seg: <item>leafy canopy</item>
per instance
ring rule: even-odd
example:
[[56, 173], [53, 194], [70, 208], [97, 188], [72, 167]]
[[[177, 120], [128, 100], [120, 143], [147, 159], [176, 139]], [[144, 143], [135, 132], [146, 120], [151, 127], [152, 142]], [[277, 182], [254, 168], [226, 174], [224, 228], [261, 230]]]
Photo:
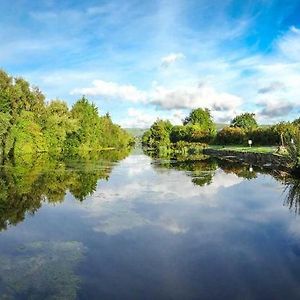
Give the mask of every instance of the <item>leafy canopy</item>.
[[254, 113], [245, 113], [235, 117], [231, 122], [231, 127], [238, 127], [247, 130], [252, 130], [258, 127], [257, 121], [256, 121]]
[[210, 112], [210, 110], [206, 109], [199, 108], [192, 110], [189, 116], [184, 119], [183, 124], [186, 125], [195, 125], [200, 129], [209, 132], [215, 132], [216, 128]]
[[23, 155], [29, 153], [34, 154], [38, 152], [50, 152], [54, 154], [85, 154], [91, 151], [96, 151], [108, 147], [116, 148], [127, 147], [132, 141], [131, 136], [117, 125], [112, 122], [108, 114], [102, 117], [99, 114], [96, 106], [83, 97], [76, 102], [70, 111], [65, 101], [59, 100], [54, 100], [47, 104], [43, 93], [36, 87], [32, 87], [27, 81], [22, 78], [14, 78], [10, 76], [2, 70], [0, 70], [0, 154], [2, 161], [8, 157], [13, 157]]

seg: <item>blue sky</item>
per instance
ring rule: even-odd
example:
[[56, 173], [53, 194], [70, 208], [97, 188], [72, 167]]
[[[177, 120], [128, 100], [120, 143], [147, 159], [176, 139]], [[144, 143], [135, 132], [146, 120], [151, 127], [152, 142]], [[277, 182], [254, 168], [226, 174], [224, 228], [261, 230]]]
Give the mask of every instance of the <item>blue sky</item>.
[[236, 114], [247, 111], [255, 112], [260, 122], [271, 123], [282, 120], [289, 120], [300, 116], [300, 0], [273, 1], [269, 0], [153, 0], [69, 1], [47, 0], [42, 1], [19, 0], [14, 1], [2, 0], [0, 4], [0, 67], [12, 75], [23, 77], [41, 88], [49, 100], [56, 98], [65, 99], [70, 106], [83, 94], [97, 104], [101, 113], [110, 112], [113, 120], [127, 127], [148, 127], [157, 117], [168, 118], [176, 124], [194, 107], [208, 107], [217, 122], [227, 122]]

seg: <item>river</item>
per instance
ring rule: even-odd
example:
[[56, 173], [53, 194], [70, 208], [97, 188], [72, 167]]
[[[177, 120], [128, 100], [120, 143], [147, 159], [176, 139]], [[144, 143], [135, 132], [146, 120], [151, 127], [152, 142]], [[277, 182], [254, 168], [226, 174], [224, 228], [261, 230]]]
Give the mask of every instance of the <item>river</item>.
[[148, 156], [137, 150], [126, 157], [103, 158], [96, 161], [41, 162], [28, 166], [9, 165], [1, 169], [0, 186], [0, 299], [300, 299], [300, 218], [298, 214], [299, 184], [296, 179], [290, 179], [288, 184], [280, 177], [246, 165], [219, 162], [209, 158], [196, 162], [176, 161]]

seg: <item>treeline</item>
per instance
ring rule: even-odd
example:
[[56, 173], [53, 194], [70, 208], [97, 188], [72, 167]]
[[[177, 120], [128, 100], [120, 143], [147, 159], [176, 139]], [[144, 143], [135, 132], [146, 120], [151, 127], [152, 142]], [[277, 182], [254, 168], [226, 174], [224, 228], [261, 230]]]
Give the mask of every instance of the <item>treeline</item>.
[[255, 119], [255, 114], [249, 113], [245, 113], [237, 116], [232, 120], [229, 125], [218, 131], [209, 110], [199, 108], [191, 111], [190, 115], [183, 120], [183, 124], [174, 126], [167, 120], [158, 120], [152, 124], [149, 130], [145, 132], [142, 138], [143, 145], [152, 148], [167, 147], [172, 144], [199, 143], [225, 145], [248, 145], [248, 140], [251, 139], [254, 145], [284, 145], [286, 140], [290, 140], [299, 131], [300, 125], [300, 118], [290, 122], [283, 122], [270, 126], [260, 126]]
[[194, 143], [192, 142], [206, 143], [210, 142], [216, 135], [217, 131], [209, 110], [205, 109], [194, 109], [190, 114], [190, 115], [183, 120], [183, 125], [178, 125], [174, 126], [167, 120], [158, 120], [152, 124], [149, 130], [144, 133], [142, 137], [142, 141], [143, 145], [148, 147], [155, 148], [162, 146], [167, 146], [171, 143], [183, 142], [187, 142]]
[[68, 105], [63, 100], [56, 100], [46, 103], [44, 94], [36, 87], [32, 87], [27, 81], [22, 78], [15, 78], [10, 76], [2, 70], [0, 70], [0, 149], [2, 158], [9, 158], [25, 154], [34, 154], [40, 152], [46, 152], [57, 155], [84, 155], [91, 151], [100, 150], [104, 148], [121, 148], [126, 147], [133, 142], [132, 137], [118, 125], [114, 124], [108, 114], [100, 116], [97, 107], [91, 103], [84, 97], [80, 99], [69, 109]]

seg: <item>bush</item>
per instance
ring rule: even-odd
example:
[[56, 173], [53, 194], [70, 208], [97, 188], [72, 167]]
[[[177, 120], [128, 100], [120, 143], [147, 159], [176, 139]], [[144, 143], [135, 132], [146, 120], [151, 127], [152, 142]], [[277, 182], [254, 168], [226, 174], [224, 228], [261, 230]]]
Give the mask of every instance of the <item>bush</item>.
[[170, 133], [170, 140], [172, 143], [176, 143], [180, 141], [187, 141], [187, 135], [188, 137], [187, 128], [186, 126], [178, 125], [173, 127]]
[[237, 127], [225, 127], [220, 131], [218, 132], [215, 141], [215, 143], [223, 145], [234, 144], [243, 144], [246, 142], [247, 138], [245, 131], [241, 128]]
[[174, 143], [181, 141], [196, 143], [207, 143], [211, 141], [215, 136], [215, 131], [213, 130], [208, 130], [210, 129], [205, 130], [201, 128], [197, 125], [186, 125], [184, 126], [174, 126], [170, 134], [170, 140], [173, 144]]
[[200, 128], [196, 125], [189, 125], [191, 126], [187, 126], [187, 141], [191, 142], [200, 143], [209, 143], [215, 136], [215, 131], [209, 129], [205, 130], [201, 128]]
[[278, 145], [280, 142], [280, 136], [274, 125], [271, 127], [263, 128], [258, 128], [248, 133], [248, 138], [252, 140], [254, 145], [268, 146], [271, 145]]

